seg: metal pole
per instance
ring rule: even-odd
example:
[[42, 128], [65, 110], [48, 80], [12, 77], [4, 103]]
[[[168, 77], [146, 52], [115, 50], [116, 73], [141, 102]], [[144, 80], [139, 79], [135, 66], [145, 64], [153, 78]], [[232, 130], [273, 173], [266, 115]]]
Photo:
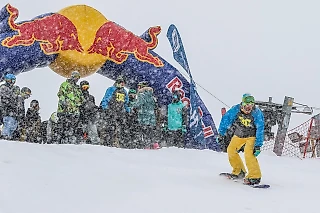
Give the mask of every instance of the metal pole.
[[314, 118], [312, 118], [310, 122], [309, 129], [308, 130], [307, 137], [305, 145], [304, 153], [303, 154], [303, 158], [307, 157], [306, 156], [306, 152], [309, 144], [310, 134], [311, 136], [311, 131], [313, 123]]
[[285, 96], [281, 114], [281, 119], [279, 125], [278, 123], [278, 128], [276, 137], [273, 151], [277, 156], [281, 156], [282, 154], [283, 149], [286, 135], [290, 121], [292, 107], [294, 98]]

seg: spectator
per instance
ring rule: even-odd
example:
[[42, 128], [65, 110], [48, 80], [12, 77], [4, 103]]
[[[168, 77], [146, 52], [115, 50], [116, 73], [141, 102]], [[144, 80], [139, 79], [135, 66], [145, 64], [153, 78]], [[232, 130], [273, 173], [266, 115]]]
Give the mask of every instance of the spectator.
[[61, 132], [60, 127], [58, 122], [59, 118], [57, 114], [57, 112], [53, 112], [50, 117], [48, 121], [47, 120], [46, 130], [46, 134], [45, 132], [46, 138], [46, 143], [50, 144], [54, 143], [56, 144], [60, 143], [61, 139], [61, 135], [60, 134]]
[[25, 113], [26, 115], [25, 104], [25, 100], [31, 97], [31, 89], [27, 87], [22, 87], [20, 93], [17, 97], [16, 115], [17, 121], [17, 128], [15, 132], [14, 131], [14, 136], [13, 136], [15, 140], [26, 141], [26, 133], [25, 124], [26, 120]]
[[155, 107], [155, 101], [153, 95], [153, 90], [150, 86], [149, 88], [149, 84], [147, 81], [143, 81], [138, 84], [138, 86], [137, 101], [133, 104], [132, 108], [134, 108], [138, 110], [138, 121], [140, 128], [140, 136], [139, 136], [142, 146], [147, 149], [153, 148], [153, 146], [155, 142], [155, 130], [156, 126]]
[[26, 132], [26, 141], [28, 142], [37, 143], [41, 143], [41, 135], [40, 131], [41, 125], [41, 118], [39, 112], [40, 109], [38, 100], [33, 100], [30, 102], [30, 106], [27, 111], [26, 116], [25, 126]]
[[181, 98], [181, 93], [178, 91], [174, 91], [173, 94], [172, 99], [172, 103], [169, 104], [167, 108], [167, 114], [166, 112], [167, 117], [165, 121], [164, 127], [166, 132], [166, 138], [167, 146], [175, 146], [180, 148], [184, 147], [184, 136], [186, 132], [187, 119], [188, 117], [187, 111], [187, 107], [182, 103]]
[[122, 132], [124, 128], [125, 118], [125, 112], [130, 112], [128, 105], [128, 94], [124, 88], [126, 81], [121, 75], [116, 80], [115, 84], [107, 89], [105, 94], [101, 102], [101, 107], [105, 113], [105, 122], [102, 126], [101, 135], [100, 139], [102, 144], [108, 146], [114, 146], [119, 147], [121, 142], [120, 142], [123, 138], [123, 134]]
[[83, 95], [79, 86], [77, 83], [81, 77], [79, 71], [73, 71], [68, 79], [60, 85], [59, 91], [57, 95], [59, 99], [58, 106], [58, 111], [57, 111], [59, 119], [58, 118], [59, 126], [59, 130], [61, 130], [61, 138], [59, 143], [69, 143], [76, 144], [78, 139], [74, 136], [78, 123], [80, 112], [80, 107], [84, 100]]
[[123, 143], [124, 148], [128, 148], [133, 149], [138, 148], [142, 148], [139, 143], [140, 141], [138, 137], [139, 137], [138, 115], [138, 113], [137, 109], [132, 108], [136, 101], [136, 95], [137, 93], [135, 89], [130, 89], [128, 93], [129, 99], [128, 107], [130, 108], [130, 113], [127, 112], [126, 126], [125, 129], [124, 134], [125, 132], [124, 139], [124, 145]]
[[81, 89], [84, 99], [84, 101], [80, 107], [80, 113], [79, 126], [82, 126], [81, 131], [82, 135], [84, 135], [87, 140], [87, 143], [91, 143], [95, 145], [101, 144], [100, 143], [100, 139], [98, 135], [96, 122], [97, 120], [97, 114], [98, 108], [95, 104], [95, 98], [89, 92], [89, 88], [90, 86], [88, 81], [81, 81], [80, 84]]
[[0, 97], [1, 117], [3, 118], [2, 123], [3, 121], [3, 128], [1, 133], [2, 137], [3, 138], [7, 140], [11, 140], [13, 136], [13, 132], [16, 130], [17, 126], [16, 108], [17, 104], [17, 98], [15, 94], [14, 96], [14, 85], [16, 81], [16, 79], [15, 75], [11, 74], [6, 74], [4, 78], [5, 82], [0, 88]]

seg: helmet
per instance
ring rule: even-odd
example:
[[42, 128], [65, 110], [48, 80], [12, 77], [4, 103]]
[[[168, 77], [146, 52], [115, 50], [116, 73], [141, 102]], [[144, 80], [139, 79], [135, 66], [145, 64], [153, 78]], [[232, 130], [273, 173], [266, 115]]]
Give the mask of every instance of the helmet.
[[89, 85], [89, 82], [85, 80], [84, 80], [80, 82], [80, 85], [81, 87], [85, 85]]
[[138, 83], [138, 87], [142, 88], [147, 87], [149, 86], [149, 82], [147, 81], [142, 81]]
[[57, 113], [58, 112], [53, 112], [50, 117], [50, 120], [54, 122], [55, 123], [57, 123], [59, 119]]
[[89, 82], [85, 80], [84, 80], [80, 82], [80, 85], [81, 89], [85, 90], [89, 89], [90, 85], [89, 87]]
[[117, 77], [116, 82], [117, 83], [121, 83], [122, 82], [126, 83], [126, 79], [122, 76], [121, 75]]
[[16, 80], [16, 78], [14, 74], [6, 74], [5, 76], [5, 80]]
[[28, 98], [32, 95], [31, 93], [31, 89], [27, 87], [24, 87], [22, 88], [20, 93], [23, 97]]
[[38, 100], [32, 100], [30, 103], [30, 107], [33, 108], [39, 107], [39, 103]]
[[249, 93], [245, 93], [244, 95], [243, 93], [242, 100], [242, 105], [253, 104], [255, 103], [255, 100], [253, 96]]
[[6, 74], [4, 78], [7, 83], [9, 83], [14, 84], [16, 80], [16, 76], [12, 74]]
[[80, 79], [81, 76], [79, 72], [78, 71], [74, 71], [71, 73], [71, 77], [69, 78], [74, 79]]

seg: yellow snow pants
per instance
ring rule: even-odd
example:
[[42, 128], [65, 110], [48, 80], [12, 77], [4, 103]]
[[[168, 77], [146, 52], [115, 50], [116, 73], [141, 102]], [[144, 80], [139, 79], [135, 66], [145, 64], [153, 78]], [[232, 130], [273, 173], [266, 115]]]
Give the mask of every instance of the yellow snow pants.
[[246, 170], [242, 160], [239, 154], [238, 155], [238, 151], [244, 144], [245, 146], [244, 151], [244, 155], [246, 164], [248, 171], [246, 178], [261, 178], [261, 173], [259, 164], [257, 158], [253, 155], [253, 151], [255, 142], [255, 137], [241, 138], [237, 136], [233, 136], [227, 149], [228, 156], [229, 158], [229, 162], [233, 169], [232, 174], [238, 175], [241, 171], [242, 169], [246, 174]]

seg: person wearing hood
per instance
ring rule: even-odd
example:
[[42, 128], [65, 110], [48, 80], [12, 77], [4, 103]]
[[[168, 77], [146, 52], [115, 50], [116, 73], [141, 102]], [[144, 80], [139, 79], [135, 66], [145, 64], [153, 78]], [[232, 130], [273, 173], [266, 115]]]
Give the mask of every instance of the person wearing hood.
[[61, 139], [60, 143], [70, 143], [74, 144], [77, 143], [76, 137], [74, 135], [75, 131], [77, 127], [80, 113], [80, 107], [84, 100], [83, 95], [79, 86], [77, 83], [81, 77], [79, 71], [73, 71], [70, 77], [66, 81], [61, 84], [59, 90], [57, 94], [59, 100], [58, 103], [58, 108], [57, 112], [58, 114], [59, 120], [58, 120], [61, 132]]
[[188, 112], [187, 108], [183, 102], [182, 104], [181, 97], [181, 92], [177, 90], [173, 92], [172, 97], [172, 103], [169, 104], [167, 108], [166, 117], [164, 125], [164, 130], [166, 133], [166, 140], [167, 146], [175, 146], [180, 148], [184, 147], [185, 142], [184, 141], [184, 136], [187, 132], [186, 128], [188, 120]]
[[126, 112], [130, 112], [128, 105], [129, 100], [127, 92], [124, 88], [126, 81], [124, 77], [118, 76], [116, 80], [114, 85], [107, 89], [103, 98], [100, 105], [104, 115], [104, 120], [102, 124], [100, 124], [100, 142], [102, 145], [119, 147], [123, 140], [123, 133], [125, 125], [125, 118]]
[[138, 84], [138, 88], [137, 99], [135, 103], [133, 103], [132, 107], [133, 109], [137, 109], [138, 113], [138, 123], [140, 127], [140, 144], [142, 148], [151, 149], [152, 149], [157, 142], [155, 140], [156, 117], [155, 112], [155, 100], [153, 94], [153, 88], [150, 87], [148, 82], [144, 81]]

